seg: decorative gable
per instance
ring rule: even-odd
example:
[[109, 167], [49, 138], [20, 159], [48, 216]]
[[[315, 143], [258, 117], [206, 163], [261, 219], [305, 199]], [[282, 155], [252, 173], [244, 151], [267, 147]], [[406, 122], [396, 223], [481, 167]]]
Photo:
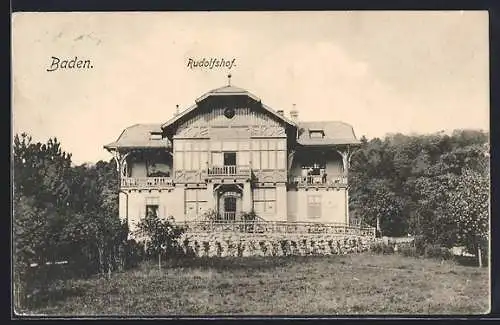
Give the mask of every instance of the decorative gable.
[[200, 138], [211, 137], [217, 129], [232, 129], [234, 137], [240, 137], [246, 135], [252, 137], [282, 137], [286, 136], [286, 130], [290, 127], [296, 127], [295, 123], [272, 109], [261, 103], [260, 99], [243, 89], [232, 86], [225, 86], [211, 91], [198, 98], [195, 105], [177, 115], [169, 121], [162, 125], [169, 137]]

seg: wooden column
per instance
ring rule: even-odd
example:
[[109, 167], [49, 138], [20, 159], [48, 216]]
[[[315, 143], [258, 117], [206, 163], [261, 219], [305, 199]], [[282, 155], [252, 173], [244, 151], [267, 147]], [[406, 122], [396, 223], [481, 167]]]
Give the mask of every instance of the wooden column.
[[[292, 150], [288, 153], [287, 158], [287, 173], [289, 174], [291, 170], [293, 162], [293, 161], [295, 154], [296, 151], [294, 150]], [[289, 176], [288, 174], [287, 176]]]
[[[343, 177], [345, 177], [347, 182], [347, 180], [350, 164], [351, 151], [349, 146], [345, 147], [347, 148], [340, 149], [336, 149], [334, 150], [340, 154], [342, 158], [343, 168]], [[350, 220], [349, 219], [349, 204], [348, 185], [345, 189], [345, 220], [346, 224], [349, 224]]]

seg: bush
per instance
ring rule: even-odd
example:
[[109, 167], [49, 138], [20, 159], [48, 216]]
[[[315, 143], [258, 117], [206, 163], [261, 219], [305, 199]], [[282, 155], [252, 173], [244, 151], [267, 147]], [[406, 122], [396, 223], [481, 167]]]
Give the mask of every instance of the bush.
[[241, 216], [242, 221], [249, 222], [255, 221], [257, 218], [257, 214], [253, 210], [249, 212], [244, 212]]
[[145, 251], [144, 246], [142, 243], [138, 243], [134, 240], [128, 240], [126, 246], [126, 251], [125, 268], [128, 269], [136, 267], [140, 262], [144, 260], [145, 256]]
[[375, 242], [377, 243], [373, 243], [370, 247], [370, 251], [376, 254], [385, 254], [383, 255], [389, 254], [393, 254], [394, 252], [394, 246], [390, 244], [386, 244], [382, 242]]
[[418, 255], [419, 256], [423, 256], [425, 252], [425, 248], [427, 245], [423, 236], [416, 236], [413, 242], [413, 246], [415, 247], [416, 252]]
[[213, 222], [218, 220], [219, 218], [219, 216], [216, 210], [212, 209], [208, 209], [210, 210], [205, 211], [202, 216], [202, 220], [212, 221]]
[[398, 247], [397, 252], [402, 255], [406, 257], [418, 257], [422, 255], [420, 253], [419, 255], [417, 248], [412, 244], [414, 243], [401, 243], [403, 244], [398, 244]]
[[165, 254], [170, 257], [182, 255], [182, 250], [180, 247], [178, 240], [184, 232], [183, 228], [175, 225], [173, 218], [171, 217], [167, 220], [163, 220], [153, 213], [141, 219], [141, 220], [138, 224], [138, 228], [137, 235], [146, 239], [146, 252], [147, 256], [156, 258], [160, 254]]
[[438, 245], [427, 245], [424, 250], [424, 257], [429, 258], [434, 258], [438, 259], [449, 260], [453, 258], [453, 254], [451, 253], [449, 249], [443, 247]]

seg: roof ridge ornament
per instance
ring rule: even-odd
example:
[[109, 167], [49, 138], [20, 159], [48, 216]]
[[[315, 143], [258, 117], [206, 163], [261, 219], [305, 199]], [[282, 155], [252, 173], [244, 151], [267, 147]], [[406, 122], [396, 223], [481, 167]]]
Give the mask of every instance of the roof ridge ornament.
[[232, 76], [230, 72], [227, 76], [228, 78], [228, 86], [231, 86], [231, 78]]

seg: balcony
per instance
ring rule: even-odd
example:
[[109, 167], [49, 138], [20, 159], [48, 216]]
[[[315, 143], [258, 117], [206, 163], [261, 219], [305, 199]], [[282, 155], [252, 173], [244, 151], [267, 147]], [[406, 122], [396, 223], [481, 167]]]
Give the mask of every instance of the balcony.
[[225, 165], [223, 166], [213, 166], [208, 168], [207, 174], [208, 178], [214, 179], [215, 178], [251, 178], [251, 170], [250, 166], [246, 165]]
[[173, 186], [173, 180], [169, 177], [121, 177], [121, 189], [154, 189], [169, 188]]
[[320, 175], [300, 176], [295, 176], [290, 179], [290, 184], [295, 185], [299, 187], [346, 187], [348, 183], [347, 174], [337, 174], [339, 175], [325, 176]]

